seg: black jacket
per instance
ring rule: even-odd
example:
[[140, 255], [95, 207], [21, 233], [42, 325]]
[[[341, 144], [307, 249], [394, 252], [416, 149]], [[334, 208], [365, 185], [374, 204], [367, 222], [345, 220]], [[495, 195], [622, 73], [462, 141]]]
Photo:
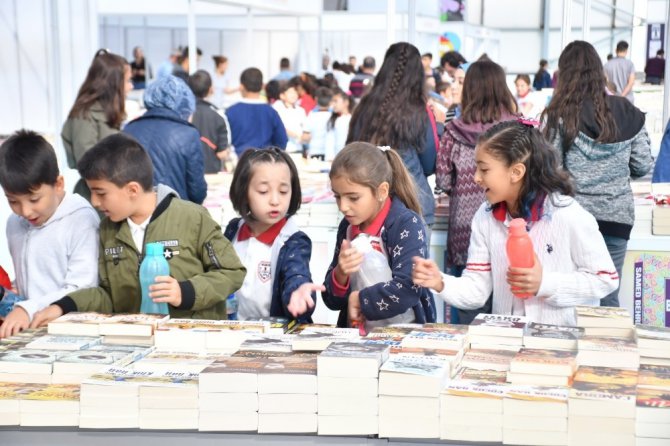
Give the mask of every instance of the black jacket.
[[192, 123], [199, 131], [204, 163], [205, 173], [216, 173], [221, 171], [221, 161], [216, 154], [227, 149], [229, 145], [228, 127], [225, 119], [214, 105], [202, 99], [196, 99], [196, 108], [192, 118]]

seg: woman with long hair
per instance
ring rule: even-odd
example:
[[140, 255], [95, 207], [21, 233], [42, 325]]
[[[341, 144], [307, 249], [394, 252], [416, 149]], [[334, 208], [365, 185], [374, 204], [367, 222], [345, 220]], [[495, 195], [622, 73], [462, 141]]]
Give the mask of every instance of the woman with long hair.
[[[132, 88], [130, 67], [126, 59], [103, 49], [97, 52], [90, 66], [86, 77], [78, 92], [75, 102], [62, 129], [61, 135], [65, 149], [69, 168], [76, 168], [77, 163], [84, 153], [99, 141], [109, 135], [120, 131], [121, 125], [125, 118], [125, 96]], [[80, 179], [73, 191], [79, 193], [90, 201], [90, 192], [84, 181]]]
[[[575, 180], [577, 201], [595, 217], [615, 266], [620, 276], [630, 234], [634, 221], [634, 203], [629, 179], [644, 176], [651, 168], [650, 140], [645, 127], [645, 115], [624, 98], [607, 94], [605, 76], [600, 58], [592, 45], [583, 41], [574, 41], [564, 49], [559, 59], [560, 76], [551, 101], [542, 115], [545, 135], [561, 153], [564, 166]], [[601, 306], [618, 306], [618, 289], [601, 300]]]
[[419, 201], [429, 240], [431, 226], [434, 222], [435, 201], [432, 190], [428, 184], [427, 177], [433, 174], [435, 170], [436, 149], [438, 142], [436, 126], [433, 114], [427, 107], [427, 102], [424, 92], [424, 76], [420, 53], [416, 47], [406, 42], [398, 42], [388, 48], [382, 65], [368, 94], [363, 96], [353, 113], [346, 142], [363, 141], [380, 146], [389, 146], [398, 152], [411, 175], [419, 192]]

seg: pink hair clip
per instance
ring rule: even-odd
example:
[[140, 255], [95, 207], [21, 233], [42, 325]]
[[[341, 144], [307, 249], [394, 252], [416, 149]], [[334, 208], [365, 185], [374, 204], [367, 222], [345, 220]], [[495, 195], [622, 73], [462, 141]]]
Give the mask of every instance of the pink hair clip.
[[523, 125], [528, 126], [535, 128], [539, 127], [540, 123], [539, 121], [529, 118], [523, 117], [519, 117], [516, 121]]

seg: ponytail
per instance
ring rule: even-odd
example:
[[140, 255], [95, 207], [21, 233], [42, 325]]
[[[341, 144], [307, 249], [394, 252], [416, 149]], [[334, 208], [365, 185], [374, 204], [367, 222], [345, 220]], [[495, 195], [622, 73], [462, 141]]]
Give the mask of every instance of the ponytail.
[[418, 197], [418, 192], [414, 181], [404, 164], [403, 160], [396, 151], [392, 149], [386, 149], [384, 153], [391, 167], [392, 175], [392, 179], [390, 191], [391, 195], [396, 197], [402, 201], [407, 208], [421, 215], [421, 209]]

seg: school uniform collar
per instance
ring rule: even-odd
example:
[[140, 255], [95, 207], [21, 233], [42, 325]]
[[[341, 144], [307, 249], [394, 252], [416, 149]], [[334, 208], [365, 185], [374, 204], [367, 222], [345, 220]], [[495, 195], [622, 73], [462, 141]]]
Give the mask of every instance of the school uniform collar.
[[271, 246], [287, 222], [287, 218], [285, 217], [276, 223], [264, 232], [254, 237], [251, 231], [251, 229], [246, 222], [242, 224], [238, 233], [237, 240], [240, 242], [244, 241], [252, 237], [265, 244]]
[[380, 211], [369, 226], [365, 230], [361, 230], [359, 226], [352, 226], [351, 231], [351, 235], [352, 239], [359, 235], [359, 234], [364, 233], [373, 236], [378, 236], [391, 208], [391, 199], [387, 198], [385, 202]]
[[[528, 223], [532, 222], [536, 222], [540, 220], [542, 216], [543, 211], [544, 203], [546, 196], [545, 194], [540, 194], [535, 200], [531, 206], [530, 213], [530, 218], [524, 218]], [[507, 210], [506, 202], [502, 201], [492, 206], [492, 213], [495, 219], [503, 223], [506, 223], [508, 208]]]

